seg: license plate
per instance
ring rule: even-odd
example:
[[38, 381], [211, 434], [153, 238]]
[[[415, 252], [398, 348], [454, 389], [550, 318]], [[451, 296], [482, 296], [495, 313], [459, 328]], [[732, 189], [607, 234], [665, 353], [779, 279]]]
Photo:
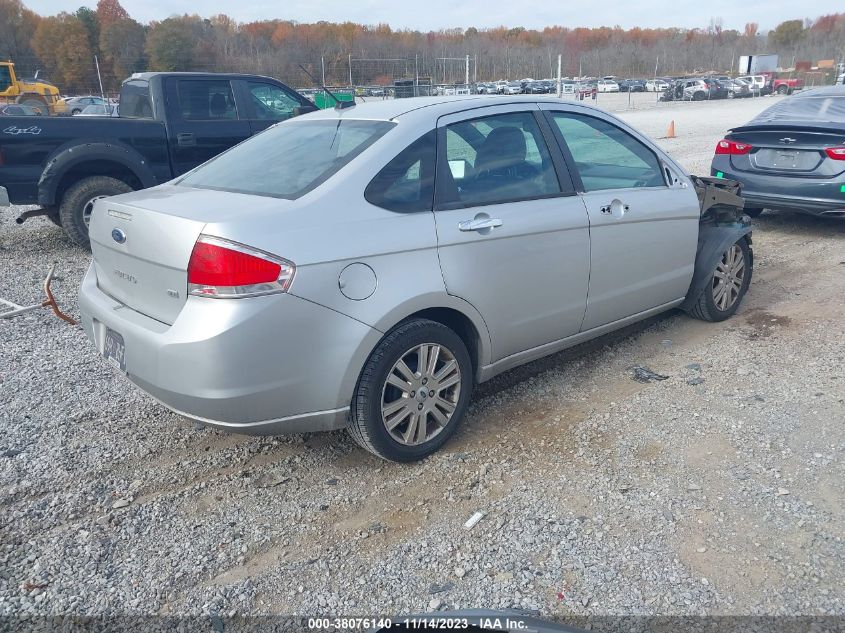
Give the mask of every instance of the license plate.
[[125, 363], [125, 344], [122, 335], [112, 330], [107, 328], [105, 338], [103, 354], [105, 358], [123, 372], [126, 372]]

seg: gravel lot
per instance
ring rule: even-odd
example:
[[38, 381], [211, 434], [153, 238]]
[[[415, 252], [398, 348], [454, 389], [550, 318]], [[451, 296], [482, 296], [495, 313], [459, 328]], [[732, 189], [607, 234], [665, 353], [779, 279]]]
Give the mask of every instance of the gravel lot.
[[[102, 362], [79, 328], [65, 326], [45, 311], [0, 323], [0, 614], [201, 614], [315, 613], [369, 614], [474, 607], [525, 607], [547, 615], [660, 614], [845, 614], [845, 459], [845, 347], [841, 333], [845, 287], [845, 223], [767, 212], [755, 223], [755, 279], [739, 315], [724, 324], [707, 324], [673, 312], [624, 333], [506, 374], [479, 389], [464, 426], [443, 452], [415, 465], [385, 464], [354, 445], [343, 433], [255, 439], [219, 433], [180, 419], [137, 391]], [[89, 258], [44, 217], [16, 226], [8, 209], [0, 215], [0, 296], [24, 303], [39, 300], [39, 284], [50, 262], [58, 262], [60, 301], [76, 315], [75, 291]], [[728, 127], [741, 124], [774, 100], [763, 99], [707, 103], [643, 104], [621, 116], [654, 138], [664, 137], [669, 120], [675, 120], [678, 139], [659, 141], [692, 171], [706, 174], [714, 145]], [[664, 381], [643, 383], [631, 380], [635, 364], [669, 376]], [[624, 110], [627, 95], [601, 95], [598, 103]], [[487, 514], [472, 530], [461, 526], [479, 510]]]

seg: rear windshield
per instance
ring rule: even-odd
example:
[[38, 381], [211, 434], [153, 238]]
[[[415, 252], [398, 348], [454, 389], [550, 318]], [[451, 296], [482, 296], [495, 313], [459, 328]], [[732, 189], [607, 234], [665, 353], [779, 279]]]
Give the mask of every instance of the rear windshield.
[[326, 181], [393, 127], [394, 123], [383, 121], [341, 119], [330, 120], [293, 121], [278, 125], [238, 145], [190, 173], [178, 183], [186, 186], [292, 199], [302, 196]]
[[766, 110], [750, 121], [747, 125], [778, 123], [783, 121], [802, 122], [833, 122], [845, 125], [845, 90], [841, 94], [823, 94], [815, 95], [809, 94], [786, 98]]

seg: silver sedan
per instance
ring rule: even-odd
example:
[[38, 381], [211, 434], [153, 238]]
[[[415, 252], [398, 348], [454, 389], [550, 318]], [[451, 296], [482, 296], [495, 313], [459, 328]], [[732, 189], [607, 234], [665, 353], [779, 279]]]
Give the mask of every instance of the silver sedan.
[[243, 433], [272, 434], [346, 428], [364, 448], [398, 462], [420, 459], [443, 446], [464, 417], [474, 386], [508, 369], [678, 306], [701, 318], [718, 322], [735, 313], [751, 279], [750, 227], [742, 223], [705, 223], [690, 175], [645, 137], [602, 110], [549, 98], [477, 97], [400, 99], [316, 112], [276, 125], [168, 184], [97, 201], [90, 226], [93, 261], [79, 292], [85, 330], [100, 353], [137, 386], [174, 411], [212, 426]]

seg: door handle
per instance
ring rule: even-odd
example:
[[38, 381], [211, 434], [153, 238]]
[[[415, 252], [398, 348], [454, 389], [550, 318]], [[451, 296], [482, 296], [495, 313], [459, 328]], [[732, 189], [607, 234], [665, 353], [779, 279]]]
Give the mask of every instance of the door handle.
[[612, 215], [613, 213], [614, 205], [621, 209], [623, 213], [627, 213], [630, 209], [630, 205], [626, 204], [623, 204], [618, 201], [614, 201], [612, 204], [606, 205], [600, 207], [600, 212], [605, 215]]
[[458, 227], [460, 231], [464, 232], [477, 231], [481, 231], [486, 229], [490, 229], [502, 226], [503, 221], [500, 219], [486, 217], [484, 218], [476, 218], [459, 222]]
[[177, 144], [183, 147], [192, 146], [196, 146], [196, 138], [194, 133], [177, 133]]

